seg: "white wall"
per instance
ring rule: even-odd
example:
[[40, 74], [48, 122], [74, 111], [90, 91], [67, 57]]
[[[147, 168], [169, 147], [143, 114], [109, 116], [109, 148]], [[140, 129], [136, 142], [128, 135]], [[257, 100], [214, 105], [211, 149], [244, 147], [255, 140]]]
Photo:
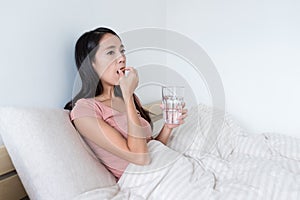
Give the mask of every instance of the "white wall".
[[221, 77], [225, 91], [227, 111], [247, 130], [252, 133], [266, 132], [270, 131], [300, 137], [300, 125], [299, 121], [300, 105], [300, 62], [299, 58], [300, 46], [300, 2], [295, 0], [266, 0], [262, 1], [254, 0], [239, 1], [235, 0], [223, 1], [209, 0], [193, 0], [189, 1], [169, 0], [167, 4], [167, 28], [181, 33], [191, 38], [204, 48], [213, 61]]
[[[0, 84], [1, 98], [0, 105], [16, 105], [54, 107], [63, 107], [66, 102], [70, 97], [75, 74], [76, 72], [74, 62], [74, 46], [77, 39], [83, 32], [99, 26], [107, 26], [112, 28], [119, 33], [141, 27], [165, 27], [165, 6], [160, 1], [142, 2], [137, 0], [131, 1], [131, 5], [123, 1], [112, 0], [108, 1], [99, 0], [81, 1], [68, 0], [62, 1], [57, 0], [47, 1], [30, 0], [28, 1], [6, 1], [1, 4], [0, 12], [1, 28], [0, 46], [1, 63]], [[132, 4], [136, 6], [133, 9]]]
[[113, 0], [106, 1], [102, 0], [91, 0], [87, 1], [81, 0], [51, 0], [46, 1], [32, 0], [26, 1], [1, 1], [0, 14], [1, 33], [0, 42], [0, 56], [1, 60], [0, 87], [1, 95], [0, 106], [18, 106], [51, 107], [62, 108], [71, 97], [76, 71], [74, 59], [74, 46], [77, 39], [83, 32], [99, 26], [107, 26], [119, 33], [142, 27], [165, 27], [166, 13], [166, 9], [165, 2], [160, 0], [148, 1], [131, 0], [130, 2]]

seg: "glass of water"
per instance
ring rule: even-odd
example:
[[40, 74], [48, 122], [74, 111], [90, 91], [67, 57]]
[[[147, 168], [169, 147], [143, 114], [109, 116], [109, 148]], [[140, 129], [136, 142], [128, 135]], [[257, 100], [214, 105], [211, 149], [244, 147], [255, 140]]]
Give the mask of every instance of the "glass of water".
[[164, 86], [166, 87], [162, 87], [162, 96], [163, 112], [163, 116], [166, 124], [179, 124], [179, 118], [182, 114], [183, 107], [184, 101], [184, 87], [182, 86]]

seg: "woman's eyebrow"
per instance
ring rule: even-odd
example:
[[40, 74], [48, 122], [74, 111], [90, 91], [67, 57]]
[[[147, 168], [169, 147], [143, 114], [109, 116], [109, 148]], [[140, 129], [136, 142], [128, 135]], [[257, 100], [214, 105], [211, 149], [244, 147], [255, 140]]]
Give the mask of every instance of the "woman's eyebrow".
[[117, 47], [113, 45], [111, 46], [110, 46], [106, 48], [105, 49], [105, 50], [110, 49], [116, 48]]
[[[111, 46], [110, 46], [106, 48], [105, 49], [105, 50], [109, 49], [113, 49], [117, 47], [113, 45]], [[124, 47], [123, 43], [121, 46], [120, 44], [120, 48], [124, 48]]]

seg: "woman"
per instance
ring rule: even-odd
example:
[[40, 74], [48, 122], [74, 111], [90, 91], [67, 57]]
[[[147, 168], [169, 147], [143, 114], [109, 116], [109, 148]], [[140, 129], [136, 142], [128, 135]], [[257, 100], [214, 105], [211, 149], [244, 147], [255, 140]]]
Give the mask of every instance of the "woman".
[[[102, 27], [85, 33], [78, 39], [75, 49], [75, 56], [77, 68], [81, 77], [82, 87], [80, 91], [71, 101], [66, 104], [65, 109], [71, 110], [70, 115], [72, 121], [77, 129], [97, 156], [118, 180], [130, 162], [139, 165], [146, 165], [150, 163], [150, 158], [148, 152], [147, 143], [151, 138], [151, 130], [152, 124], [148, 112], [143, 109], [138, 98], [134, 93], [139, 81], [137, 71], [132, 67], [126, 66], [125, 49], [119, 36], [113, 31], [107, 28]], [[156, 139], [166, 144], [173, 129], [183, 123], [186, 116], [186, 110], [185, 110], [178, 125], [165, 124]]]

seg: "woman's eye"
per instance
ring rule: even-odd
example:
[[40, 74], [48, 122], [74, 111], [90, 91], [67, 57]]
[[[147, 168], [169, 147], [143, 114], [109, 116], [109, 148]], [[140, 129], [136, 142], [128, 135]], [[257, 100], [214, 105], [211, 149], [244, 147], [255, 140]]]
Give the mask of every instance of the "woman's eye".
[[109, 55], [113, 55], [114, 53], [114, 51], [110, 51], [106, 53]]
[[126, 50], [124, 48], [123, 50], [122, 48], [121, 53], [124, 54]]

